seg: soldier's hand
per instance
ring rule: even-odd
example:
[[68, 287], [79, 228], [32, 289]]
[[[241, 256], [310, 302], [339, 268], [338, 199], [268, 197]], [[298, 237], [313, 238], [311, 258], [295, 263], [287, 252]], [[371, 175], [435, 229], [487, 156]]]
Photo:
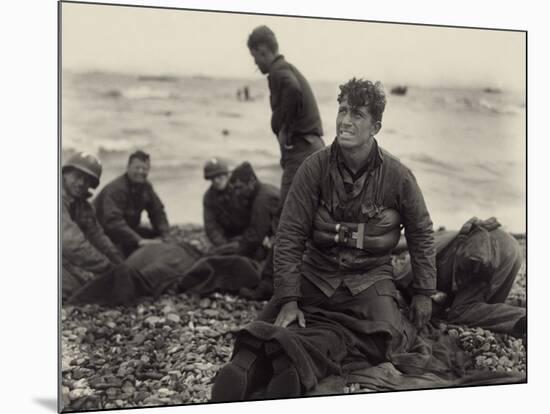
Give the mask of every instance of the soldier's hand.
[[285, 149], [287, 150], [291, 150], [294, 146], [289, 143], [289, 139], [288, 135], [284, 129], [285, 128], [282, 128], [277, 135], [277, 137], [280, 147]]
[[430, 320], [432, 311], [432, 302], [431, 297], [420, 294], [418, 294], [413, 296], [409, 311], [409, 318], [415, 325], [419, 330]]
[[262, 246], [266, 248], [266, 249], [270, 249], [273, 245], [273, 242], [271, 238], [267, 236], [265, 236], [262, 242]]
[[299, 309], [296, 301], [292, 301], [283, 305], [275, 321], [275, 326], [287, 327], [290, 324], [295, 321], [298, 321], [298, 325], [302, 328], [306, 326], [305, 321], [305, 317], [302, 311]]

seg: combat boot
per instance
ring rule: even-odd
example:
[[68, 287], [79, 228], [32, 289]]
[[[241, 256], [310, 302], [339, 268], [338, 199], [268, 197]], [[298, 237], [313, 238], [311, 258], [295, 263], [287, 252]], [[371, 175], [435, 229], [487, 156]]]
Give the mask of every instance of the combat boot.
[[212, 391], [211, 402], [243, 401], [248, 399], [254, 390], [260, 387], [265, 387], [272, 374], [272, 368], [268, 361], [261, 354], [259, 350], [253, 350], [246, 347], [241, 347], [234, 356], [231, 361], [224, 366], [218, 373], [213, 384]]
[[268, 385], [265, 394], [265, 398], [290, 398], [302, 396], [302, 389], [299, 375], [295, 366], [278, 344], [268, 343], [266, 346], [266, 353], [268, 357], [272, 362], [273, 372], [273, 376]]

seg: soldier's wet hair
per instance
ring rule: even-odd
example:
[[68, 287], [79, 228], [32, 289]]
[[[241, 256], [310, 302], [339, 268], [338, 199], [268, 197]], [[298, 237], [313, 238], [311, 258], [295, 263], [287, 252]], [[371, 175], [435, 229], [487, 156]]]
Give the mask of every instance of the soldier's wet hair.
[[271, 52], [276, 53], [278, 52], [278, 43], [274, 33], [269, 27], [263, 25], [255, 28], [249, 36], [248, 38], [247, 45], [249, 49], [257, 49], [259, 45], [265, 45]]
[[128, 166], [134, 159], [137, 159], [143, 162], [149, 162], [150, 160], [150, 155], [147, 153], [141, 150], [137, 150], [129, 156], [128, 162]]
[[367, 106], [369, 112], [375, 121], [381, 121], [386, 103], [386, 96], [382, 84], [378, 81], [374, 83], [368, 80], [357, 79], [355, 77], [346, 83], [339, 86], [340, 92], [337, 99], [340, 104], [345, 98], [351, 107]]

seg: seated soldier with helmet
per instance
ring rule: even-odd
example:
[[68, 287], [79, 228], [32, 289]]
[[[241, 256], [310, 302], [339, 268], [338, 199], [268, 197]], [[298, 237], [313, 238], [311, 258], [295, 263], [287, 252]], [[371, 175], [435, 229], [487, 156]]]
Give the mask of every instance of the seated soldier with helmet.
[[279, 191], [276, 187], [259, 181], [250, 163], [244, 162], [235, 168], [230, 175], [227, 163], [219, 158], [213, 158], [206, 163], [204, 169], [204, 179], [212, 181], [203, 198], [203, 211], [205, 231], [209, 239], [215, 247], [211, 252], [215, 254], [237, 254], [260, 260], [264, 259], [269, 248], [265, 240], [273, 235], [274, 221], [276, 217], [279, 200]]
[[62, 168], [62, 210], [61, 219], [62, 227], [61, 231], [62, 243], [62, 297], [65, 301], [77, 290], [96, 277], [111, 271], [123, 262], [123, 258], [119, 251], [104, 233], [96, 218], [94, 211], [87, 199], [91, 196], [90, 189], [98, 187], [102, 171], [102, 167], [98, 159], [90, 154], [79, 152], [70, 157], [64, 164]]

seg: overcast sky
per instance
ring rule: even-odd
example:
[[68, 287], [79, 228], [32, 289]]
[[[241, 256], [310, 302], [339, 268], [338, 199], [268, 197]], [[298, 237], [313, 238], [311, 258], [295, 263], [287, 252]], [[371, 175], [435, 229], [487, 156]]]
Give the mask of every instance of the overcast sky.
[[259, 76], [246, 46], [247, 37], [252, 29], [261, 24], [269, 25], [277, 35], [281, 52], [310, 79], [339, 81], [355, 75], [378, 79], [388, 83], [449, 86], [492, 86], [508, 89], [523, 90], [525, 83], [525, 35], [519, 32], [431, 27], [367, 22], [358, 22], [173, 10], [64, 3], [62, 7], [62, 64], [64, 69], [83, 70], [103, 70], [136, 73], [190, 75], [198, 74], [217, 76], [249, 78]]

